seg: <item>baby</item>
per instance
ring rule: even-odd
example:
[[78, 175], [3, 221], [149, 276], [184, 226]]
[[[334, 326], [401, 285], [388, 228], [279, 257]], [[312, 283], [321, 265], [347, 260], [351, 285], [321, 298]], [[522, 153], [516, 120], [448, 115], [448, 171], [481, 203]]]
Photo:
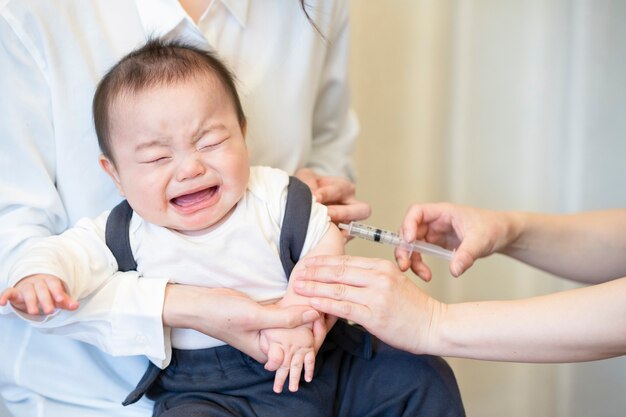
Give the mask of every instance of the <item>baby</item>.
[[[275, 303], [279, 306], [309, 304], [291, 290], [279, 256], [281, 229], [289, 219], [284, 218], [290, 178], [285, 172], [266, 167], [250, 167], [245, 140], [246, 121], [233, 79], [227, 68], [209, 52], [175, 41], [151, 40], [144, 46], [126, 56], [107, 73], [98, 86], [93, 103], [94, 119], [101, 151], [100, 163], [133, 210], [128, 231], [132, 256], [141, 279], [166, 278], [173, 283], [239, 290], [260, 303]], [[210, 413], [214, 406], [244, 408], [263, 401], [260, 391], [280, 392], [289, 377], [289, 391], [306, 391], [309, 384], [299, 387], [302, 371], [307, 382], [312, 381], [320, 332], [326, 318], [321, 317], [317, 322], [293, 329], [267, 329], [261, 332], [260, 348], [268, 357], [265, 367], [221, 341], [190, 329], [170, 329], [171, 349], [162, 361], [154, 360], [137, 389], [126, 401], [131, 404], [145, 393], [156, 401], [155, 416], [173, 407]], [[55, 308], [76, 309], [80, 300], [94, 292], [118, 270], [118, 262], [105, 241], [109, 211], [94, 219], [83, 219], [63, 234], [40, 240], [28, 248], [12, 270], [9, 287], [0, 298], [0, 304], [11, 302], [14, 308], [30, 314], [51, 314]], [[309, 195], [307, 204], [313, 204], [301, 256], [343, 253], [344, 238], [329, 220], [325, 206], [313, 202]], [[283, 394], [284, 401], [308, 399], [312, 403], [320, 401], [313, 387], [299, 398]]]

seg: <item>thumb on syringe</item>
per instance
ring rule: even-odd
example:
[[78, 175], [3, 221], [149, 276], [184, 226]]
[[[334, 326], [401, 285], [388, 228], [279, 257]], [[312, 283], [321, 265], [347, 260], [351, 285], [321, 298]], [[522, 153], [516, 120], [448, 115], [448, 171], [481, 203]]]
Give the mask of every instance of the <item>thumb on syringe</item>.
[[450, 262], [450, 272], [454, 277], [458, 277], [466, 271], [473, 265], [476, 258], [473, 256], [467, 248], [467, 246], [462, 243], [457, 250], [455, 250], [452, 258]]

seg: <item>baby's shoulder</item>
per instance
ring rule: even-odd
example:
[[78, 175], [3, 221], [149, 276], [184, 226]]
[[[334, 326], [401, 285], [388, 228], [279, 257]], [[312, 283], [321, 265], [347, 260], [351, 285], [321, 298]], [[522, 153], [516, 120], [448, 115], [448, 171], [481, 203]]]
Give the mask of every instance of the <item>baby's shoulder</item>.
[[265, 166], [254, 166], [250, 168], [250, 176], [248, 184], [248, 192], [255, 196], [255, 197], [267, 202], [279, 200], [287, 188], [289, 181], [289, 176], [285, 171], [278, 169]]

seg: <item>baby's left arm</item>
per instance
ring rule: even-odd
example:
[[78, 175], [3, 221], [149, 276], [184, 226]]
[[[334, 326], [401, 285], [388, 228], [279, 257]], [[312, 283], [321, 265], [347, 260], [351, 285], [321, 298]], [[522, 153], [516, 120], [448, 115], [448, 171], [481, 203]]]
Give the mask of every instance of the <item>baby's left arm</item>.
[[[315, 356], [325, 338], [328, 331], [336, 321], [336, 317], [327, 317], [323, 316], [312, 324], [304, 325], [294, 329], [266, 329], [261, 332], [263, 347], [267, 352], [268, 359], [265, 368], [271, 371], [276, 371], [274, 389], [277, 393], [281, 392], [285, 381], [289, 376], [289, 390], [293, 392], [297, 391], [302, 370], [304, 367], [304, 378], [308, 383], [312, 380], [315, 363]], [[331, 223], [318, 244], [307, 253], [294, 267], [294, 271], [303, 268], [302, 263], [305, 258], [321, 255], [340, 255], [344, 253], [344, 246], [345, 240], [337, 227]], [[290, 279], [286, 294], [278, 303], [278, 306], [309, 305], [308, 299], [295, 293], [293, 289], [293, 280]]]

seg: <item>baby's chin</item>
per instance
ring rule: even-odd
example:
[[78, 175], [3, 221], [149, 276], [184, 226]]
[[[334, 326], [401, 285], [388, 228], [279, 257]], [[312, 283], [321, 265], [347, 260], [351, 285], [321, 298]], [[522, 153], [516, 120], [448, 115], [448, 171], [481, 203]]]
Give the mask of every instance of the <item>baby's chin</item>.
[[189, 221], [182, 224], [177, 224], [169, 226], [168, 227], [182, 234], [189, 236], [199, 236], [213, 231], [219, 228], [233, 213], [236, 207], [235, 204], [225, 215], [221, 215], [219, 219], [208, 219], [201, 216], [194, 220]]

